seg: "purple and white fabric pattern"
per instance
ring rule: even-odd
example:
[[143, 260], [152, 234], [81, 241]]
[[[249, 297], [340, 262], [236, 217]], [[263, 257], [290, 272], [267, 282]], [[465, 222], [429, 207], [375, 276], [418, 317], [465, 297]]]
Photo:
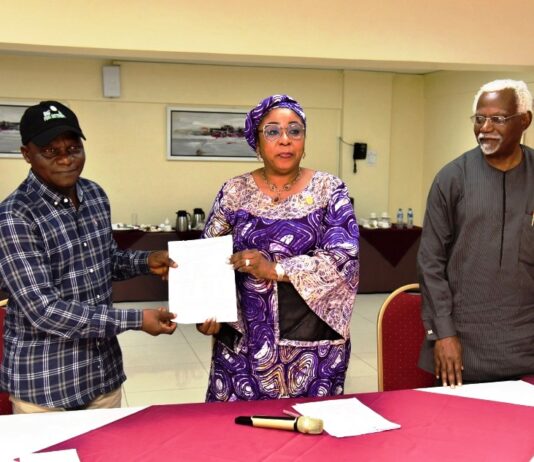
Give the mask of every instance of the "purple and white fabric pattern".
[[257, 130], [262, 120], [267, 113], [273, 109], [278, 108], [289, 108], [301, 118], [305, 128], [306, 126], [306, 117], [303, 109], [297, 101], [288, 95], [273, 95], [264, 99], [254, 108], [247, 114], [245, 121], [245, 137], [252, 150], [256, 152], [257, 142]]
[[359, 277], [359, 243], [358, 227], [346, 188], [340, 179], [323, 172], [315, 172], [307, 188], [276, 204], [259, 189], [250, 173], [229, 180], [219, 192], [207, 222], [203, 237], [213, 237], [232, 233], [234, 241], [234, 251], [257, 248], [267, 259], [279, 262], [293, 285], [312, 311], [341, 336], [336, 340], [301, 341], [281, 338], [278, 317], [278, 287], [276, 281], [257, 279], [246, 273], [235, 272], [238, 291], [238, 321], [229, 325], [242, 335], [230, 348], [217, 339], [214, 346], [206, 401], [219, 401], [273, 399], [286, 397], [339, 395], [343, 393], [346, 373], [350, 356], [350, 339], [349, 328]]

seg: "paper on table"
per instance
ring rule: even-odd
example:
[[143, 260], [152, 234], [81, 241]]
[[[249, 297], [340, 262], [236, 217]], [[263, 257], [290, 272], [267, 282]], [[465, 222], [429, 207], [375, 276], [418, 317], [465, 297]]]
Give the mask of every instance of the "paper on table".
[[219, 237], [185, 241], [172, 241], [168, 243], [169, 257], [178, 264], [178, 268], [170, 268], [169, 275], [169, 310], [177, 315], [175, 321], [179, 323], [201, 323], [210, 318], [214, 318], [220, 322], [231, 322], [237, 320], [237, 306], [235, 282], [235, 274], [232, 266], [228, 262], [228, 258], [233, 254], [233, 246], [232, 235]]
[[528, 383], [520, 380], [514, 381], [493, 382], [458, 386], [454, 388], [448, 387], [437, 387], [417, 389], [421, 391], [451, 395], [456, 396], [494, 401], [520, 405], [534, 406], [534, 385]]
[[292, 407], [303, 415], [322, 419], [324, 424], [324, 430], [334, 437], [341, 437], [354, 436], [396, 429], [400, 428], [400, 425], [389, 421], [372, 410], [355, 398], [321, 401], [297, 404]]
[[31, 454], [24, 456], [20, 457], [20, 462], [80, 462], [76, 449], [66, 449], [68, 450], [54, 451], [43, 453]]

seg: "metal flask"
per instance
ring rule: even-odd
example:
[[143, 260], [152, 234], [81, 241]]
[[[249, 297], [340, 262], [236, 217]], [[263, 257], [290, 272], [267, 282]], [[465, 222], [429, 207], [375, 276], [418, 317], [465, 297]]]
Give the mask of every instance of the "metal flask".
[[188, 230], [190, 225], [190, 215], [187, 211], [183, 210], [179, 210], [176, 214], [177, 214], [176, 223], [176, 231], [180, 232], [184, 232]]
[[193, 229], [202, 230], [204, 226], [205, 218], [205, 214], [202, 209], [203, 208], [194, 208], [191, 223], [191, 228]]

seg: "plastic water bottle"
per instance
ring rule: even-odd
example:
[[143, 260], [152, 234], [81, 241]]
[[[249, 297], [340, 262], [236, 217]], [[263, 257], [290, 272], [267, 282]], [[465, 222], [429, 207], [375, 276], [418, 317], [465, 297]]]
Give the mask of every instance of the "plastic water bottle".
[[413, 212], [412, 208], [409, 208], [407, 212], [407, 228], [413, 228]]
[[402, 208], [399, 208], [396, 215], [396, 227], [399, 228], [403, 228], [404, 222], [404, 216]]

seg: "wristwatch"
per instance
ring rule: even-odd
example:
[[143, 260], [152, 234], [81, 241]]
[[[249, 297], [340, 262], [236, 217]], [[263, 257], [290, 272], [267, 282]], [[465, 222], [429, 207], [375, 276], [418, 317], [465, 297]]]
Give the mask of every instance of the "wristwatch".
[[276, 263], [275, 267], [275, 271], [277, 275], [277, 279], [278, 281], [282, 281], [285, 275], [285, 271], [281, 264], [280, 263]]

